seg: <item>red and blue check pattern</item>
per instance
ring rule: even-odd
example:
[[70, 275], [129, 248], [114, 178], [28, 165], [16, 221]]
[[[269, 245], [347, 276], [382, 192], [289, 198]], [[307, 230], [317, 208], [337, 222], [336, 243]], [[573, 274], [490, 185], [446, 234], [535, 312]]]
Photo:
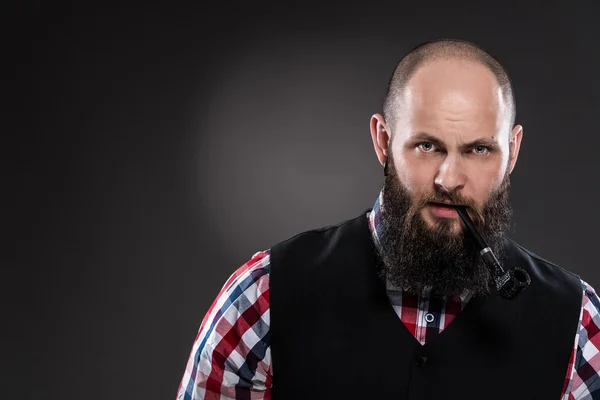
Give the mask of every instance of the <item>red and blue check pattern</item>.
[[[178, 390], [177, 400], [221, 400], [230, 399], [253, 400], [270, 400], [273, 373], [270, 350], [269, 273], [270, 269], [269, 251], [262, 251], [255, 254], [250, 260], [235, 271], [227, 281], [204, 317], [193, 345], [185, 371]], [[600, 300], [592, 287], [582, 280], [582, 306], [579, 326], [574, 339], [574, 346], [567, 370], [561, 400], [600, 400]], [[444, 303], [431, 297], [425, 292], [419, 296], [410, 295], [388, 285], [387, 292], [392, 306], [404, 324], [422, 345], [444, 330], [468, 303], [470, 296], [468, 292]], [[381, 199], [381, 194], [368, 216], [374, 240], [378, 246], [377, 236]]]
[[185, 372], [179, 388], [178, 399], [193, 400], [206, 399], [270, 399], [271, 375], [269, 299], [269, 272], [270, 268], [268, 252], [259, 252], [233, 274], [225, 284], [205, 316], [193, 345]]

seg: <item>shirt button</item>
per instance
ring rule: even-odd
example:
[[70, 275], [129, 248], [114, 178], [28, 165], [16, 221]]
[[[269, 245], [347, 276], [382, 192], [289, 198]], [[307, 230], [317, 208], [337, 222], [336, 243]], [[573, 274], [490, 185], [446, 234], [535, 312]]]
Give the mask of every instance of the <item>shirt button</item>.
[[425, 316], [425, 320], [429, 323], [433, 322], [435, 320], [435, 316], [431, 313], [427, 313]]
[[428, 360], [426, 356], [424, 355], [420, 355], [416, 357], [416, 363], [417, 367], [424, 367], [427, 363]]

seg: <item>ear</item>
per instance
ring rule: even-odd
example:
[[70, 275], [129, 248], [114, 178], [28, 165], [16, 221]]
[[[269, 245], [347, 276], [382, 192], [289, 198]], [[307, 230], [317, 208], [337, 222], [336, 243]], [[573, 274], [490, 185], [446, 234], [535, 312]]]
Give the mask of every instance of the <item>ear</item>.
[[391, 134], [389, 133], [387, 125], [384, 117], [380, 114], [375, 114], [371, 117], [370, 124], [370, 131], [373, 143], [374, 148], [378, 159], [382, 166], [386, 163], [390, 141]]
[[516, 163], [518, 156], [523, 135], [523, 127], [520, 125], [516, 125], [511, 132], [511, 136], [509, 144], [510, 153], [509, 166], [508, 173], [512, 173]]

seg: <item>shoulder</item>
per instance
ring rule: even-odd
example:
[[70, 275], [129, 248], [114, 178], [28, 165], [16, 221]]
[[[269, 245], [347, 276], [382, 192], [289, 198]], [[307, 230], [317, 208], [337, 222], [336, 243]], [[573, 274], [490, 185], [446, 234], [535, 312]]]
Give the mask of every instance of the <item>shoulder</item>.
[[212, 358], [210, 354], [216, 350], [222, 350], [225, 345], [222, 339], [234, 333], [240, 338], [245, 331], [255, 325], [261, 330], [267, 330], [270, 324], [269, 311], [269, 251], [262, 251], [257, 253], [232, 274], [224, 285], [207, 312], [201, 324], [196, 341], [197, 350], [198, 354], [206, 353], [208, 359]]
[[350, 222], [352, 220], [346, 220], [338, 223], [324, 226], [304, 231], [296, 234], [281, 241], [274, 246], [273, 247], [292, 244], [300, 242], [312, 241], [332, 234], [339, 228]]
[[264, 250], [256, 253], [246, 262], [230, 275], [223, 287], [223, 290], [230, 292], [235, 289], [240, 289], [245, 290], [249, 287], [256, 285], [261, 282], [268, 282], [270, 270], [270, 250]]
[[206, 314], [201, 326], [200, 331], [208, 335], [214, 334], [218, 327], [223, 325], [228, 329], [250, 308], [262, 316], [269, 308], [269, 288], [270, 254], [269, 249], [255, 253], [251, 258], [232, 273], [223, 286]]
[[510, 255], [508, 256], [518, 257], [512, 261], [518, 264], [526, 264], [518, 266], [524, 267], [529, 266], [530, 274], [533, 273], [532, 278], [537, 277], [539, 282], [542, 282], [555, 288], [568, 289], [563, 285], [568, 284], [570, 292], [580, 298], [582, 286], [580, 277], [576, 274], [563, 267], [540, 256], [529, 250], [507, 237], [505, 237], [508, 247]]
[[[225, 397], [236, 398], [241, 390], [265, 391], [270, 385], [270, 349], [269, 330], [270, 324], [269, 301], [269, 286], [270, 256], [267, 250], [255, 253], [252, 258], [235, 270], [227, 280], [204, 317], [192, 348], [184, 374], [179, 387], [178, 398], [193, 399]], [[252, 388], [247, 388], [239, 382], [252, 382]]]
[[600, 320], [599, 316], [600, 308], [600, 302], [594, 288], [586, 282], [582, 280], [582, 305], [579, 326], [576, 335], [576, 347], [573, 357], [574, 358], [571, 373], [571, 378], [567, 384], [568, 392], [576, 398], [587, 398], [586, 394], [598, 395], [598, 383], [600, 380], [600, 334]]
[[580, 277], [574, 273], [546, 259], [527, 249], [510, 238], [506, 237], [506, 240], [512, 244], [516, 248], [525, 255], [533, 260], [538, 264], [544, 265], [550, 269], [558, 271], [568, 275], [580, 281]]
[[275, 244], [271, 249], [271, 254], [274, 258], [279, 259], [283, 249], [289, 255], [293, 257], [302, 256], [307, 256], [311, 250], [321, 251], [323, 246], [332, 247], [335, 243], [344, 242], [352, 239], [352, 233], [360, 232], [365, 233], [370, 236], [370, 231], [368, 227], [368, 220], [365, 211], [358, 216], [332, 224], [309, 230], [299, 233]]
[[598, 328], [596, 332], [600, 332], [600, 320], [599, 316], [600, 312], [600, 300], [595, 290], [591, 285], [586, 282], [582, 280], [583, 293], [582, 304], [582, 326], [592, 324]]

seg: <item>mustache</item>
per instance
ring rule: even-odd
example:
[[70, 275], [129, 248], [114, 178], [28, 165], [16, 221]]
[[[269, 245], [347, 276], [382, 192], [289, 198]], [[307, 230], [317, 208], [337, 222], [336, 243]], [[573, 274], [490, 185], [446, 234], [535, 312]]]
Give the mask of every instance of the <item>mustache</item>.
[[474, 200], [464, 197], [455, 192], [448, 192], [434, 191], [412, 202], [407, 212], [407, 216], [409, 219], [418, 213], [426, 206], [430, 203], [448, 203], [465, 206], [469, 210], [474, 223], [479, 224], [483, 224], [485, 221], [483, 210], [476, 204]]

